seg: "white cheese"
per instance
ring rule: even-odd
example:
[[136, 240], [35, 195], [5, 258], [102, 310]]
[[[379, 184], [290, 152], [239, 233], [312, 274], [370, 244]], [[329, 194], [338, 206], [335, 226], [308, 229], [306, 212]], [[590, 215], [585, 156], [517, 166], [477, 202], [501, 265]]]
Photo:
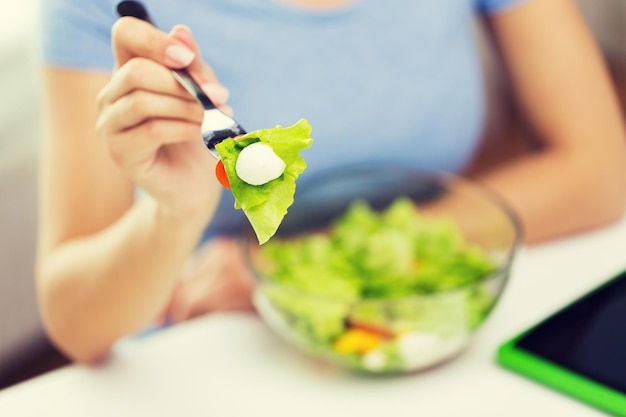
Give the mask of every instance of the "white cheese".
[[399, 338], [398, 343], [398, 351], [408, 369], [416, 369], [436, 363], [443, 358], [442, 351], [442, 342], [438, 335], [429, 332], [421, 331], [417, 331], [406, 334]]
[[280, 159], [269, 145], [261, 142], [257, 142], [245, 147], [240, 153], [236, 162], [235, 169], [239, 178], [250, 185], [262, 185], [279, 177], [284, 172], [286, 165], [284, 161]]
[[371, 371], [379, 371], [383, 369], [386, 364], [387, 360], [386, 356], [383, 352], [376, 350], [369, 352], [363, 356], [362, 361], [364, 368], [365, 368]]

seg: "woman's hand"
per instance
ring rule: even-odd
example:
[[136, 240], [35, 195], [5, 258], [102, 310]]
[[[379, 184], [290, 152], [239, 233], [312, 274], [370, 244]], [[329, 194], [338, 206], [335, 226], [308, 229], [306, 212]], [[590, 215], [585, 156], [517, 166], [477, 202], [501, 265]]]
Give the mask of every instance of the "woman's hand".
[[219, 84], [210, 68], [203, 62], [191, 32], [184, 26], [176, 26], [169, 35], [140, 20], [126, 17], [118, 20], [112, 31], [113, 45], [117, 66], [110, 81], [100, 93], [98, 100], [99, 116], [97, 124], [97, 131], [115, 162], [137, 186], [153, 197], [161, 206], [184, 218], [199, 216], [203, 221], [207, 221], [215, 208], [220, 189], [213, 173], [215, 162], [206, 149], [201, 139], [202, 107], [173, 77], [169, 69], [187, 67], [215, 102], [226, 111], [231, 110], [224, 104], [229, 92]]
[[210, 312], [229, 310], [253, 311], [252, 298], [252, 285], [253, 279], [250, 272], [246, 266], [244, 253], [241, 247], [234, 238], [226, 237], [220, 237], [212, 240], [205, 245], [190, 264], [175, 291], [171, 302], [165, 314], [167, 319], [174, 322], [180, 322]]

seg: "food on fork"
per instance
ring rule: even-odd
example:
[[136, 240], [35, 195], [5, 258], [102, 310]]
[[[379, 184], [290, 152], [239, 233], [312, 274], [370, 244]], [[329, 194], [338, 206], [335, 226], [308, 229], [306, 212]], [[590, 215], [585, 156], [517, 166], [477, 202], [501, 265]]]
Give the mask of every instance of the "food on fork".
[[286, 163], [276, 155], [271, 146], [265, 143], [257, 142], [245, 147], [240, 153], [235, 166], [236, 172], [239, 178], [251, 185], [262, 185], [277, 178], [282, 175], [286, 167]]
[[243, 210], [255, 232], [260, 244], [267, 242], [275, 233], [294, 200], [297, 178], [306, 169], [306, 162], [300, 154], [302, 150], [310, 147], [314, 139], [310, 137], [311, 127], [307, 120], [302, 119], [290, 127], [277, 126], [273, 128], [257, 130], [235, 138], [229, 138], [216, 145], [221, 159], [216, 168], [216, 174], [221, 184], [232, 191], [235, 201], [235, 208]]

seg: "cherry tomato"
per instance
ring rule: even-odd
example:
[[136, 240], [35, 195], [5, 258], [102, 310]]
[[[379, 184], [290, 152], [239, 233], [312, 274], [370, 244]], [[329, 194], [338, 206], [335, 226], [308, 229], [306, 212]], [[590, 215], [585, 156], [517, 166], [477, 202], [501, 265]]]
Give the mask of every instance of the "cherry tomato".
[[391, 339], [394, 337], [394, 333], [390, 330], [380, 327], [376, 325], [349, 320], [348, 325], [351, 329], [359, 330], [367, 332], [378, 335], [384, 339]]
[[221, 160], [217, 162], [215, 170], [216, 176], [220, 184], [225, 188], [229, 190], [231, 189], [228, 177], [226, 173], [225, 168], [222, 161]]

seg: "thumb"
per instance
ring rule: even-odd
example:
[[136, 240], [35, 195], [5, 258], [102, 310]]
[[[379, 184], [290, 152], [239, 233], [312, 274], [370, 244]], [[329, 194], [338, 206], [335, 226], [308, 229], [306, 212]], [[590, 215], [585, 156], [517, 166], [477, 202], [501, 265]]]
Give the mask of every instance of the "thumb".
[[193, 59], [195, 62], [195, 53], [179, 40], [160, 31], [151, 24], [136, 18], [126, 16], [117, 20], [112, 28], [112, 47], [116, 62], [116, 68], [123, 66], [126, 62], [136, 57], [147, 58], [171, 68], [179, 68], [186, 67]]
[[195, 57], [191, 63], [186, 67], [195, 77], [199, 83], [217, 82], [217, 78], [210, 66], [205, 63], [201, 55], [201, 52], [194, 38], [190, 29], [184, 25], [176, 25], [170, 33], [170, 36], [183, 43], [195, 53]]
[[195, 53], [195, 57], [192, 62], [188, 65], [187, 69], [191, 73], [201, 86], [205, 92], [218, 107], [227, 107], [225, 104], [229, 97], [229, 93], [228, 89], [220, 84], [213, 70], [202, 58], [201, 52], [189, 27], [182, 25], [175, 25], [169, 35], [189, 48]]

